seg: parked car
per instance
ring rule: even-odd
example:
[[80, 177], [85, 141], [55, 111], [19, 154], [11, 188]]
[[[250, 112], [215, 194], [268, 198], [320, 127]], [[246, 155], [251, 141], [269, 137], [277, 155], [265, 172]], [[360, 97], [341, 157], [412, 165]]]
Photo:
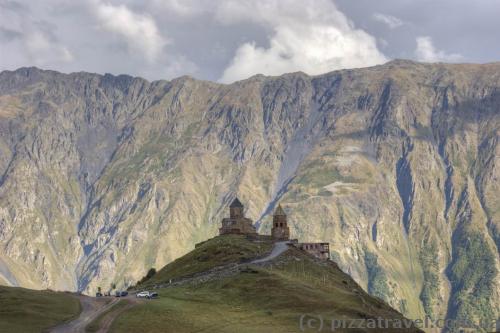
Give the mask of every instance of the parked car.
[[115, 293], [115, 297], [121, 297], [121, 292], [120, 291], [116, 291]]
[[102, 297], [103, 296], [102, 293], [98, 292], [96, 293], [96, 297]]
[[149, 298], [150, 293], [148, 292], [150, 291], [143, 291], [136, 294], [137, 299], [138, 298]]
[[128, 292], [126, 291], [121, 291], [121, 295], [120, 293], [121, 297], [124, 297], [128, 295]]
[[158, 296], [159, 296], [157, 292], [151, 292], [147, 298], [150, 299], [158, 298]]

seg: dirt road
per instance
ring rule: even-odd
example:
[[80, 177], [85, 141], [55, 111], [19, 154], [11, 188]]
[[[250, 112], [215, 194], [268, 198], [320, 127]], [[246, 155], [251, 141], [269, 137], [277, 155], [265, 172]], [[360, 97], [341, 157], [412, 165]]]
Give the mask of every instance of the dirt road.
[[289, 249], [289, 241], [283, 241], [281, 242], [276, 242], [271, 252], [265, 257], [244, 263], [232, 263], [215, 267], [207, 271], [194, 274], [195, 275], [177, 279], [169, 283], [167, 283], [156, 285], [157, 288], [165, 288], [174, 287], [190, 283], [203, 283], [210, 280], [230, 276], [238, 273], [240, 269], [249, 265], [254, 264], [256, 265], [263, 264], [274, 259]]
[[266, 262], [271, 260], [277, 257], [287, 250], [288, 248], [288, 244], [287, 246], [288, 241], [283, 241], [281, 242], [277, 242], [275, 243], [271, 253], [267, 256], [263, 258], [252, 261], [250, 264], [256, 264]]
[[118, 302], [121, 298], [97, 298], [85, 296], [77, 296], [79, 299], [82, 307], [82, 311], [79, 316], [79, 317], [71, 321], [62, 324], [57, 326], [50, 330], [51, 333], [85, 333], [85, 327], [101, 314], [110, 308]]
[[[78, 296], [82, 306], [82, 311], [79, 317], [69, 322], [60, 325], [53, 328], [50, 332], [55, 333], [85, 333], [85, 327], [98, 317], [100, 315], [115, 305], [119, 300], [126, 300], [128, 304], [107, 314], [101, 321], [99, 331], [97, 332], [102, 333], [107, 332], [113, 321], [118, 315], [134, 306], [139, 301], [132, 297], [112, 298], [97, 298], [85, 296]], [[288, 248], [287, 242], [277, 242], [269, 255], [263, 258], [252, 261], [250, 264], [257, 264], [269, 261], [277, 257], [287, 250]], [[243, 264], [239, 265], [231, 265], [230, 269], [234, 270], [243, 265]], [[188, 282], [194, 278], [189, 278], [182, 282]], [[173, 285], [181, 284], [180, 280]], [[195, 278], [200, 278], [200, 275]]]
[[127, 297], [124, 301], [128, 303], [126, 305], [117, 309], [107, 313], [100, 321], [99, 325], [99, 329], [96, 333], [107, 333], [109, 330], [114, 320], [122, 313], [128, 310], [140, 302], [140, 301], [130, 297]]

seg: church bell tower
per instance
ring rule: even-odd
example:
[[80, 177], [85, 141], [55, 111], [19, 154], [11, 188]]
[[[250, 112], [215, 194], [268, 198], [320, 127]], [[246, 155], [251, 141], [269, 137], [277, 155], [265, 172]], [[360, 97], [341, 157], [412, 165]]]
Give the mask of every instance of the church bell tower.
[[289, 240], [290, 236], [289, 228], [287, 224], [287, 217], [281, 205], [279, 205], [275, 211], [273, 216], [272, 239], [278, 241]]

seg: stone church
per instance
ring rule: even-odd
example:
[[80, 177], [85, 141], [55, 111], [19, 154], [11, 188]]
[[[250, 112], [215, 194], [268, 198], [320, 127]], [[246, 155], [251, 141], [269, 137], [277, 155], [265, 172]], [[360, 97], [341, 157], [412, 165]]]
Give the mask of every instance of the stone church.
[[[251, 236], [256, 236], [257, 232], [252, 220], [244, 216], [244, 207], [238, 198], [235, 198], [230, 206], [230, 214], [229, 218], [224, 218], [222, 221], [222, 225], [219, 229], [219, 235], [232, 234], [243, 234]], [[287, 224], [287, 218], [285, 213], [280, 204], [275, 211], [273, 216], [272, 239], [276, 241], [284, 241], [289, 240], [290, 235], [289, 228]]]
[[219, 231], [219, 235], [232, 234], [243, 234], [253, 236], [257, 235], [256, 229], [253, 225], [253, 221], [251, 219], [244, 217], [244, 207], [237, 197], [235, 198], [230, 206], [230, 214], [229, 218], [224, 218], [222, 221], [222, 225]]
[[[271, 233], [271, 237], [273, 241], [289, 241], [288, 244], [308, 253], [318, 258], [326, 260], [330, 259], [329, 243], [299, 243], [297, 239], [290, 240], [290, 231], [287, 222], [287, 216], [281, 205], [278, 205], [273, 215], [273, 223]], [[244, 216], [244, 207], [238, 198], [235, 198], [230, 206], [230, 214], [229, 218], [223, 218], [222, 225], [219, 229], [219, 235], [236, 234], [246, 235], [252, 237], [257, 237], [258, 234], [252, 220]]]

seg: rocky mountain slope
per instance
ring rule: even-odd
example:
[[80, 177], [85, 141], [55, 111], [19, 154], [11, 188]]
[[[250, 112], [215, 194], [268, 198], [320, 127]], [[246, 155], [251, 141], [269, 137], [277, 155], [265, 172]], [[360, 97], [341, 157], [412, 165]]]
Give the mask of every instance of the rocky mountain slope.
[[422, 64], [399, 60], [371, 68], [338, 71], [314, 77], [299, 72], [276, 77], [256, 76], [227, 86], [183, 77], [170, 81], [148, 82], [140, 78], [82, 73], [65, 74], [31, 68], [0, 72], [0, 284], [94, 292], [97, 286], [134, 284], [151, 267], [160, 267], [192, 249], [195, 243], [215, 235], [228, 203], [237, 194], [248, 208], [246, 215], [256, 220], [261, 232], [269, 232], [269, 213], [279, 200], [288, 211], [292, 235], [306, 241], [330, 241], [333, 256], [340, 266], [371, 293], [382, 298], [409, 317], [460, 318], [491, 321], [500, 315], [500, 204], [499, 193], [500, 64], [472, 65]]

